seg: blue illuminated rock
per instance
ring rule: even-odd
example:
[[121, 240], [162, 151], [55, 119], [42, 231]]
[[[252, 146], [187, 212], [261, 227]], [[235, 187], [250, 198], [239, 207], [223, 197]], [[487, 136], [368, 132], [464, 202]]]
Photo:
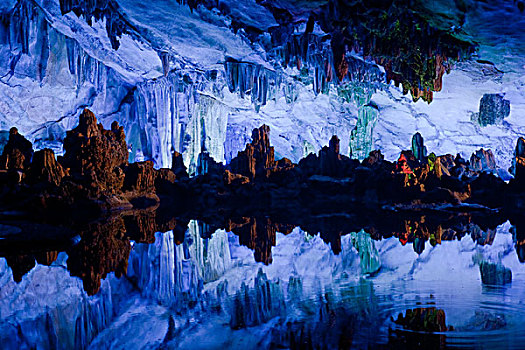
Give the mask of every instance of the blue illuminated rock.
[[510, 101], [503, 98], [503, 96], [499, 94], [484, 94], [480, 102], [478, 121], [481, 126], [500, 124], [510, 113]]
[[512, 273], [510, 269], [506, 268], [503, 264], [499, 263], [494, 263], [485, 261], [480, 263], [480, 270], [482, 282], [483, 284], [492, 285], [504, 285], [510, 283], [512, 280]]

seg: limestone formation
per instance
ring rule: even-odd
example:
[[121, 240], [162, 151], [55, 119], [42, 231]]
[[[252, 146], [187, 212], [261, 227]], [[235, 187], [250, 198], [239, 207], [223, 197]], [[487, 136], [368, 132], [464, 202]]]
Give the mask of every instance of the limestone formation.
[[512, 274], [511, 270], [507, 268], [500, 263], [495, 263], [483, 261], [479, 265], [482, 282], [483, 284], [494, 285], [502, 285], [510, 283], [512, 280]]
[[[269, 137], [269, 128], [265, 125], [252, 131], [252, 141], [226, 167], [215, 161], [204, 150], [199, 156], [197, 176], [189, 178], [180, 154], [174, 152], [172, 169], [155, 169], [151, 161], [128, 164], [128, 153], [123, 129], [114, 122], [111, 130], [105, 130], [90, 111], [86, 110], [80, 115], [78, 127], [68, 132], [64, 143], [65, 155], [56, 162], [52, 150], [46, 149], [36, 152], [31, 163], [15, 171], [0, 173], [0, 183], [4, 185], [16, 183], [16, 186], [6, 186], [0, 194], [4, 207], [33, 208], [49, 214], [65, 211], [95, 215], [105, 211], [129, 209], [136, 210], [163, 204], [199, 211], [215, 211], [230, 210], [241, 213], [282, 211], [295, 214], [301, 210], [312, 211], [336, 211], [359, 207], [375, 210], [389, 205], [404, 210], [424, 210], [448, 204], [464, 210], [460, 205], [466, 202], [492, 208], [504, 207], [509, 212], [518, 212], [524, 207], [522, 177], [525, 148], [523, 138], [518, 141], [514, 166], [516, 178], [508, 184], [494, 175], [495, 161], [491, 151], [482, 149], [473, 154], [470, 163], [459, 156], [448, 155], [438, 156], [432, 153], [427, 156], [422, 137], [417, 133], [413, 139], [413, 150], [402, 151], [397, 162], [386, 161], [380, 151], [373, 151], [361, 162], [340, 154], [340, 140], [335, 136], [316, 154], [310, 154], [296, 164], [285, 158], [276, 161]], [[12, 154], [15, 150], [25, 158], [32, 150], [24, 138], [13, 131], [9, 145], [3, 153]]]
[[178, 179], [187, 178], [188, 178], [187, 168], [184, 164], [182, 154], [179, 154], [181, 153], [175, 151], [172, 155], [172, 165], [171, 169], [174, 173]]
[[252, 135], [252, 142], [247, 144], [245, 150], [238, 153], [237, 157], [232, 160], [230, 166], [232, 172], [245, 176], [252, 180], [258, 175], [260, 176], [264, 176], [265, 170], [275, 166], [274, 149], [270, 144], [269, 136], [270, 128], [266, 125], [264, 125], [259, 128], [253, 130]]
[[27, 182], [35, 184], [40, 182], [54, 184], [55, 186], [59, 186], [62, 180], [67, 174], [67, 173], [60, 163], [57, 162], [53, 150], [47, 148], [42, 150], [35, 152], [32, 162], [28, 171]]
[[162, 168], [157, 171], [157, 174], [155, 178], [155, 191], [158, 193], [169, 193], [170, 189], [177, 180], [177, 177], [174, 172], [170, 169], [164, 168]]
[[520, 137], [517, 141], [511, 168], [509, 170], [510, 173], [515, 176], [516, 179], [525, 179], [525, 138]]
[[507, 117], [510, 113], [510, 101], [504, 99], [501, 94], [484, 94], [480, 101], [478, 120], [478, 123], [482, 126], [500, 124], [506, 116]]
[[412, 151], [414, 155], [414, 156], [418, 161], [423, 162], [427, 155], [427, 150], [425, 146], [424, 145], [424, 140], [422, 136], [418, 131], [413, 137], [412, 140]]
[[215, 161], [206, 150], [198, 154], [196, 175], [202, 175], [207, 174], [221, 176], [224, 171], [224, 165], [221, 163]]
[[225, 170], [224, 175], [224, 180], [225, 184], [230, 185], [244, 185], [249, 183], [250, 181], [248, 177], [239, 174], [235, 174], [228, 170]]
[[0, 160], [0, 169], [14, 171], [27, 169], [31, 161], [33, 154], [33, 150], [32, 143], [19, 133], [17, 127], [12, 127], [9, 132], [9, 139], [3, 150]]
[[370, 152], [368, 157], [363, 160], [362, 164], [366, 166], [374, 168], [375, 167], [379, 166], [383, 163], [384, 159], [384, 155], [379, 150], [375, 150], [371, 152]]
[[324, 147], [320, 150], [318, 155], [311, 154], [301, 160], [298, 166], [304, 174], [309, 176], [314, 175], [320, 175], [338, 178], [350, 176], [352, 170], [359, 165], [359, 161], [351, 159], [341, 154], [340, 153], [340, 139], [335, 135], [330, 139], [328, 147]]
[[130, 164], [125, 170], [125, 174], [123, 190], [125, 191], [129, 191], [135, 194], [154, 194], [156, 191], [155, 186], [155, 182], [157, 174], [153, 166], [153, 161], [145, 161]]
[[128, 151], [123, 129], [115, 121], [111, 126], [111, 130], [105, 130], [101, 124], [97, 124], [97, 119], [91, 111], [85, 109], [80, 116], [78, 126], [67, 133], [64, 143], [64, 157], [59, 160], [64, 167], [68, 169], [70, 174], [74, 181], [84, 184], [84, 187], [92, 198], [96, 198], [104, 194], [109, 195], [117, 194], [121, 191], [124, 179], [123, 168], [128, 164]]
[[475, 171], [480, 171], [478, 172], [485, 171], [492, 172], [496, 170], [496, 163], [495, 158], [491, 150], [485, 150], [482, 148], [471, 155], [470, 162], [470, 168]]

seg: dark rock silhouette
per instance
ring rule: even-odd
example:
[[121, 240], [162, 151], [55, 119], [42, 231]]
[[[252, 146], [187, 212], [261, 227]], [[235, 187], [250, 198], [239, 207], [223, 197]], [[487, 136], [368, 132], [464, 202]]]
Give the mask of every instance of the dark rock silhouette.
[[171, 169], [174, 173], [178, 179], [187, 178], [188, 178], [188, 175], [186, 166], [185, 166], [183, 161], [182, 154], [179, 153], [175, 151], [172, 155], [172, 165]]
[[39, 183], [47, 183], [59, 186], [62, 180], [67, 174], [67, 173], [60, 163], [56, 162], [54, 151], [47, 148], [34, 153], [33, 160], [27, 174], [27, 181], [34, 184]]
[[[15, 172], [16, 181], [10, 181], [4, 172], [0, 182], [20, 184], [14, 187], [4, 188], [1, 204], [9, 208], [33, 208], [48, 215], [59, 212], [82, 213], [95, 216], [107, 211], [138, 209], [156, 206], [163, 201], [165, 206], [179, 207], [185, 206], [197, 212], [206, 211], [237, 210], [241, 215], [282, 212], [294, 215], [299, 211], [331, 213], [365, 207], [369, 210], [382, 210], [385, 206], [403, 210], [426, 210], [435, 209], [446, 204], [462, 211], [469, 210], [464, 203], [479, 205], [480, 210], [501, 208], [510, 213], [517, 213], [525, 206], [522, 170], [525, 148], [523, 138], [518, 141], [513, 169], [517, 176], [508, 185], [496, 176], [487, 172], [495, 172], [495, 161], [491, 150], [477, 150], [469, 162], [458, 156], [428, 154], [419, 133], [413, 137], [413, 150], [402, 151], [397, 162], [388, 162], [379, 151], [372, 151], [363, 163], [340, 154], [339, 140], [336, 135], [317, 154], [310, 154], [295, 164], [285, 158], [276, 161], [273, 148], [270, 144], [269, 127], [264, 125], [252, 132], [252, 141], [226, 166], [217, 162], [204, 149], [198, 157], [197, 176], [189, 178], [180, 154], [173, 152], [172, 169], [155, 169], [151, 161], [128, 164], [128, 153], [123, 129], [113, 122], [111, 130], [105, 130], [90, 111], [86, 110], [79, 116], [79, 126], [68, 132], [64, 143], [65, 155], [55, 161], [53, 152], [47, 149], [36, 152], [33, 162]], [[13, 132], [11, 143], [4, 151], [18, 150], [16, 143], [28, 155], [33, 151], [21, 135]]]
[[379, 150], [375, 150], [371, 152], [370, 152], [368, 157], [363, 160], [362, 165], [372, 168], [377, 168], [381, 166], [384, 162], [384, 155]]
[[269, 169], [275, 166], [274, 149], [270, 144], [269, 136], [270, 128], [266, 125], [264, 125], [259, 128], [252, 131], [252, 142], [247, 144], [245, 150], [238, 153], [237, 157], [232, 160], [230, 166], [232, 172], [245, 176], [252, 180], [257, 176], [266, 176], [266, 169]]
[[337, 136], [333, 136], [329, 141], [329, 145], [324, 147], [320, 150], [318, 155], [310, 154], [301, 160], [298, 165], [303, 174], [307, 176], [318, 175], [333, 177], [338, 178], [350, 176], [352, 171], [359, 165], [359, 161], [351, 159], [348, 157], [340, 154], [340, 141]]
[[409, 330], [423, 332], [444, 332], [453, 330], [453, 327], [446, 325], [446, 316], [444, 310], [433, 307], [423, 308], [407, 309], [405, 315], [400, 314], [396, 320], [392, 320], [397, 324], [400, 325], [404, 328]]
[[153, 196], [156, 192], [155, 181], [156, 183], [157, 173], [154, 168], [152, 161], [145, 161], [131, 164], [125, 168], [125, 174], [123, 188], [122, 188], [125, 194], [128, 192], [135, 196], [140, 195], [145, 196], [149, 195]]
[[12, 127], [9, 132], [9, 139], [3, 150], [0, 160], [0, 169], [15, 171], [27, 169], [32, 160], [33, 152], [32, 143], [19, 133], [17, 127]]
[[514, 175], [517, 180], [525, 178], [525, 139], [522, 137], [520, 137], [517, 142], [515, 149], [514, 156], [511, 167], [508, 171], [513, 175]]
[[248, 177], [239, 174], [235, 174], [228, 170], [225, 170], [224, 177], [224, 181], [226, 185], [234, 185], [238, 186], [248, 184], [250, 181]]
[[215, 161], [210, 155], [208, 151], [204, 151], [199, 153], [197, 161], [197, 167], [196, 174], [197, 176], [206, 174], [215, 175], [221, 177], [225, 169], [223, 164]]
[[158, 193], [162, 193], [164, 194], [169, 193], [176, 181], [178, 179], [174, 172], [170, 169], [162, 168], [158, 170], [155, 179], [155, 191]]

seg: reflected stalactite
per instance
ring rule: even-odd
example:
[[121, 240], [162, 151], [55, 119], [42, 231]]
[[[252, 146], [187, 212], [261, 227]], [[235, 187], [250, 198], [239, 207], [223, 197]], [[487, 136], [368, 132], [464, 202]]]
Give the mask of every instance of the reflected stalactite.
[[253, 288], [248, 287], [245, 283], [242, 284], [241, 289], [235, 296], [233, 300], [233, 307], [230, 325], [231, 329], [239, 329], [247, 327], [259, 325], [267, 322], [274, 317], [284, 315], [286, 311], [286, 305], [281, 285], [268, 279], [265, 273], [260, 268], [255, 279]]
[[237, 222], [229, 221], [226, 230], [234, 233], [239, 236], [239, 243], [244, 246], [248, 247], [254, 251], [254, 257], [256, 262], [261, 262], [267, 265], [272, 263], [272, 255], [271, 250], [276, 244], [276, 232], [280, 232], [286, 234], [290, 233], [294, 229], [290, 225], [286, 225], [274, 223], [268, 218], [254, 218], [243, 218]]
[[57, 251], [48, 251], [44, 252], [41, 252], [34, 254], [37, 263], [42, 265], [49, 266], [54, 262], [57, 260], [59, 252]]
[[[374, 241], [395, 237], [403, 245], [412, 244], [416, 253], [422, 254], [428, 241], [432, 247], [440, 244], [444, 241], [459, 241], [468, 235], [478, 245], [493, 245], [496, 233], [496, 228], [503, 220], [488, 220], [478, 215], [463, 214], [429, 215], [419, 215], [406, 219], [399, 215], [384, 213], [380, 221], [367, 217], [367, 213], [357, 213], [355, 217], [333, 216], [291, 218], [285, 223], [279, 223], [280, 220], [272, 217], [246, 217], [231, 219], [215, 218], [203, 218], [204, 222], [199, 221], [201, 226], [209, 228], [208, 232], [222, 228], [239, 236], [239, 243], [253, 250], [255, 261], [267, 264], [272, 263], [271, 249], [276, 243], [276, 232], [288, 234], [298, 227], [312, 235], [318, 234], [323, 241], [330, 246], [335, 255], [341, 253], [342, 249], [341, 237], [348, 234], [352, 235], [354, 244], [365, 262], [363, 269], [366, 273], [372, 273], [378, 270], [381, 264], [371, 242], [367, 242], [366, 237]], [[360, 253], [358, 246], [365, 248]]]
[[[364, 274], [374, 274], [382, 266], [373, 241], [394, 237], [403, 245], [412, 244], [416, 253], [422, 254], [428, 241], [432, 247], [441, 244], [445, 241], [460, 240], [468, 236], [478, 245], [492, 245], [495, 239], [496, 227], [501, 221], [490, 222], [486, 218], [473, 214], [421, 215], [406, 219], [398, 214], [383, 214], [382, 219], [378, 221], [374, 218], [367, 217], [367, 213], [358, 213], [353, 217], [344, 216], [294, 217], [284, 223], [279, 219], [267, 216], [244, 217], [228, 218], [228, 215], [203, 218], [196, 220], [197, 236], [188, 238], [188, 219], [175, 217], [169, 214], [156, 211], [143, 211], [139, 213], [115, 216], [84, 226], [80, 232], [81, 241], [65, 249], [68, 255], [67, 267], [72, 276], [80, 277], [83, 281], [85, 290], [91, 296], [98, 292], [102, 281], [110, 272], [119, 277], [127, 273], [132, 241], [149, 245], [155, 242], [156, 232], [169, 232], [175, 246], [181, 246], [180, 252], [186, 259], [190, 254], [189, 246], [197, 238], [203, 240], [203, 257], [207, 255], [208, 243], [218, 229], [222, 228], [239, 236], [239, 243], [254, 251], [254, 260], [268, 265], [272, 263], [272, 249], [276, 244], [276, 233], [289, 234], [297, 227], [313, 235], [318, 234], [323, 241], [330, 246], [335, 256], [343, 250], [341, 237], [350, 234], [352, 244], [358, 251], [361, 261], [361, 269]], [[58, 252], [63, 250], [50, 246], [48, 250], [27, 250], [18, 254], [13, 253], [4, 255], [13, 272], [14, 281], [20, 282], [23, 276], [35, 266], [35, 261], [43, 265], [51, 265], [57, 258]], [[513, 231], [517, 254], [520, 261], [525, 262], [525, 241], [520, 222], [514, 221]], [[14, 251], [7, 246], [2, 246], [2, 251]], [[20, 248], [20, 243], [16, 243], [15, 250]], [[10, 241], [3, 241], [4, 245]]]
[[88, 225], [81, 234], [82, 238], [80, 242], [67, 251], [69, 257], [67, 261], [67, 267], [72, 276], [80, 277], [83, 281], [86, 292], [90, 295], [96, 294], [100, 287], [101, 280], [106, 278], [107, 274], [113, 273], [119, 278], [127, 273], [129, 258], [131, 250], [131, 239], [137, 243], [145, 243], [150, 244], [155, 242], [155, 233], [173, 230], [176, 244], [184, 243], [184, 236], [187, 229], [187, 224], [181, 223], [174, 218], [161, 218], [155, 215], [157, 213], [150, 211], [146, 211], [137, 215], [119, 216], [105, 220], [101, 222]]
[[401, 314], [392, 322], [401, 326], [405, 329], [420, 332], [444, 332], [453, 330], [453, 326], [447, 326], [446, 321], [446, 315], [444, 310], [433, 307], [429, 307], [427, 308], [418, 308], [406, 310], [405, 315]]
[[372, 285], [366, 281], [362, 281], [355, 286], [350, 286], [343, 289], [343, 296], [340, 300], [331, 290], [315, 295], [309, 299], [306, 311], [299, 306], [304, 302], [295, 295], [291, 297], [286, 306], [299, 307], [293, 311], [299, 311], [299, 317], [287, 322], [277, 323], [271, 333], [272, 343], [276, 348], [299, 349], [342, 349], [363, 348], [363, 344], [359, 344], [359, 338], [365, 334], [374, 332], [385, 320], [378, 307], [379, 302]]
[[88, 225], [82, 236], [81, 242], [67, 252], [69, 257], [67, 261], [68, 268], [72, 276], [80, 277], [83, 281], [84, 289], [89, 295], [93, 295], [97, 293], [100, 288], [100, 284], [101, 280], [106, 278], [108, 273], [113, 272], [119, 278], [127, 272], [129, 255], [131, 250], [130, 240], [125, 235], [126, 232], [124, 222], [122, 218], [117, 218], [104, 223]]
[[424, 251], [425, 244], [427, 241], [433, 246], [439, 245], [444, 241], [460, 240], [466, 235], [470, 235], [471, 239], [479, 245], [492, 245], [496, 234], [495, 227], [487, 227], [483, 229], [479, 226], [473, 223], [469, 223], [467, 218], [465, 222], [454, 223], [449, 228], [445, 225], [426, 222], [425, 217], [421, 217], [421, 220], [406, 220], [404, 226], [404, 230], [397, 232], [393, 232], [394, 236], [399, 239], [400, 243], [405, 246], [408, 243], [412, 243], [414, 247], [414, 251], [420, 254]]
[[389, 341], [389, 345], [395, 347], [403, 346], [403, 348], [422, 347], [429, 349], [441, 349], [445, 347], [446, 341], [446, 336], [444, 332], [454, 331], [454, 327], [446, 324], [446, 314], [444, 310], [433, 307], [422, 307], [420, 308], [410, 309], [406, 310], [405, 315], [399, 314], [396, 319], [392, 318], [392, 321], [403, 329], [398, 329], [390, 330]]
[[[80, 238], [80, 242], [71, 241], [70, 246], [66, 248], [62, 242], [58, 242], [54, 245], [50, 245], [48, 251], [37, 246], [28, 246], [24, 249], [27, 253], [16, 255], [4, 255], [13, 272], [13, 278], [16, 282], [20, 282], [25, 274], [38, 264], [49, 266], [56, 260], [60, 251], [64, 251], [68, 254], [67, 267], [71, 275], [82, 279], [85, 291], [90, 295], [98, 294], [101, 284], [101, 280], [105, 279], [109, 273], [114, 273], [118, 277], [123, 276], [127, 271], [130, 252], [132, 248], [131, 242], [151, 244], [155, 242], [155, 233], [173, 230], [178, 245], [183, 242], [188, 225], [188, 221], [179, 221], [174, 217], [158, 215], [156, 211], [143, 211], [129, 215], [118, 215], [85, 225], [77, 231]], [[17, 250], [24, 246], [19, 242], [15, 241], [13, 247]], [[6, 252], [11, 250], [9, 245], [1, 249]]]

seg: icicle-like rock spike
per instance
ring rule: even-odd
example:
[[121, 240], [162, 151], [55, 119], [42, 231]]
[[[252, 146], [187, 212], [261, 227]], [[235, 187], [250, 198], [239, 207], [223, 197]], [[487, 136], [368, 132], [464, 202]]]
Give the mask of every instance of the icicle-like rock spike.
[[264, 67], [259, 64], [239, 61], [227, 56], [224, 65], [230, 92], [239, 92], [242, 98], [249, 94], [252, 102], [257, 110], [262, 106], [266, 105], [267, 101], [273, 99], [277, 98], [277, 93], [281, 84], [281, 78], [279, 74]]

